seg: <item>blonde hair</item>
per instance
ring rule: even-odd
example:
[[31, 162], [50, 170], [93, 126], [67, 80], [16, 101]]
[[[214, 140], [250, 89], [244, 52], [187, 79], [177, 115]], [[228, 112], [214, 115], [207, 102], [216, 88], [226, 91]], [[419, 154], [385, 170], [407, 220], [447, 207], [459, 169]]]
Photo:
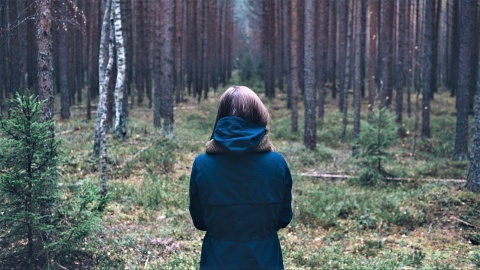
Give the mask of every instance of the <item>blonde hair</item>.
[[214, 130], [218, 121], [222, 118], [228, 116], [237, 116], [247, 121], [267, 128], [269, 119], [269, 113], [267, 109], [256, 93], [249, 88], [244, 86], [232, 86], [225, 91], [219, 99], [217, 115], [214, 127]]

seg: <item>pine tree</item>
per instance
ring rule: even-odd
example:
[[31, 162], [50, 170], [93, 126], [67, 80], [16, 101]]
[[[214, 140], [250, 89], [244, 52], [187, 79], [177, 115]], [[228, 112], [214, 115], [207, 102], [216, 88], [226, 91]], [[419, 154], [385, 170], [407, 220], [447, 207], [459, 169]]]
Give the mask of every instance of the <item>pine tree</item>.
[[57, 163], [57, 154], [58, 144], [51, 135], [54, 123], [50, 120], [43, 122], [42, 103], [37, 102], [34, 97], [24, 97], [17, 95], [11, 111], [12, 119], [0, 119], [0, 184], [0, 222], [2, 226], [0, 234], [10, 246], [9, 250], [1, 252], [0, 262], [7, 258], [14, 261], [21, 262], [22, 268], [31, 269], [42, 259], [41, 252], [44, 248], [49, 235], [53, 230], [51, 215], [55, 203], [58, 199], [58, 184], [55, 170]]
[[60, 261], [63, 266], [77, 267], [75, 257], [87, 253], [80, 252], [86, 236], [90, 234], [91, 230], [100, 224], [100, 218], [101, 210], [107, 201], [100, 197], [100, 188], [97, 183], [87, 180], [83, 180], [81, 186], [76, 186], [72, 189], [66, 185], [60, 187], [56, 169], [58, 163], [59, 143], [50, 135], [54, 124], [53, 120], [44, 121], [42, 111], [43, 103], [39, 102], [32, 96], [28, 97], [17, 95], [10, 110], [11, 118], [0, 118], [0, 237], [0, 269], [50, 269], [52, 264]]

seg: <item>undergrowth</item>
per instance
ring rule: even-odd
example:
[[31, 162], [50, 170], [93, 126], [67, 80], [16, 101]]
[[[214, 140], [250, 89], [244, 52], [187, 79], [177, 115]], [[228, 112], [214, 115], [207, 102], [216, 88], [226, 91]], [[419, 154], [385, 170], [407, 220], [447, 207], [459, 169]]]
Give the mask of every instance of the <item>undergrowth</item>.
[[[299, 108], [299, 131], [294, 135], [290, 130], [291, 121], [290, 113], [285, 107], [285, 93], [279, 92], [276, 99], [265, 101], [271, 113], [270, 134], [277, 151], [284, 155], [290, 166], [294, 180], [294, 219], [288, 228], [279, 231], [286, 269], [473, 269], [480, 266], [480, 211], [480, 200], [477, 195], [463, 190], [459, 184], [440, 182], [388, 182], [374, 187], [361, 185], [356, 181], [324, 179], [300, 175], [306, 172], [358, 175], [360, 168], [351, 164], [351, 125], [347, 130], [347, 139], [344, 143], [339, 139], [341, 128], [341, 114], [337, 112], [336, 100], [328, 100], [324, 122], [319, 121], [317, 126], [318, 146], [313, 152], [303, 147], [303, 107]], [[192, 98], [175, 106], [175, 137], [171, 140], [164, 138], [152, 127], [152, 110], [144, 108], [132, 108], [127, 140], [119, 142], [108, 136], [109, 158], [109, 172], [108, 187], [113, 199], [103, 216], [102, 228], [86, 240], [87, 250], [95, 255], [89, 265], [98, 269], [198, 269], [203, 233], [193, 228], [188, 211], [188, 184], [191, 165], [196, 155], [202, 153], [211, 134], [216, 114], [216, 105], [221, 91], [198, 103]], [[445, 113], [448, 94], [438, 93], [432, 103], [432, 138], [424, 141], [416, 138], [413, 118], [405, 117], [401, 140], [387, 149], [391, 154], [384, 169], [399, 177], [420, 178], [465, 178], [467, 163], [452, 161], [455, 121], [452, 107]], [[58, 123], [57, 132], [63, 140], [65, 165], [60, 168], [62, 181], [73, 184], [83, 178], [98, 179], [97, 164], [90, 159], [94, 124], [74, 115], [72, 120]]]

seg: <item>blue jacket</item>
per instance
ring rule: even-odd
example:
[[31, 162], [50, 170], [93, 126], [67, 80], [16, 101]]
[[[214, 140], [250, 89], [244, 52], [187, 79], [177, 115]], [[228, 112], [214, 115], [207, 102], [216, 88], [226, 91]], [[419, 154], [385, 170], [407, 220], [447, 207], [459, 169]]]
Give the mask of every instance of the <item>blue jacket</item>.
[[285, 160], [279, 153], [271, 151], [254, 151], [255, 147], [264, 142], [266, 132], [265, 127], [255, 125], [237, 117], [229, 116], [219, 120], [213, 134], [214, 141], [226, 150], [216, 153], [199, 155], [193, 163], [190, 181], [190, 204], [189, 209], [194, 224], [197, 229], [206, 231], [202, 247], [200, 269], [284, 269], [280, 244], [277, 234], [277, 230], [286, 227], [292, 219], [291, 197], [292, 180], [289, 168]]

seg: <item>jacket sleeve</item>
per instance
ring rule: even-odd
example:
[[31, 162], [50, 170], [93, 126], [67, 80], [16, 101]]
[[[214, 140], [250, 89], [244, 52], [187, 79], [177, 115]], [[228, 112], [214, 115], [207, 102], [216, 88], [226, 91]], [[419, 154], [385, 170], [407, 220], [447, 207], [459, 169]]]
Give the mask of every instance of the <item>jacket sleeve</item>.
[[200, 230], [206, 231], [206, 227], [204, 222], [203, 213], [203, 208], [199, 198], [198, 189], [196, 183], [196, 181], [197, 171], [195, 162], [194, 161], [190, 178], [189, 197], [190, 202], [189, 203], [189, 209], [191, 217], [195, 227]]
[[292, 219], [293, 215], [292, 206], [292, 179], [290, 171], [288, 167], [288, 165], [286, 165], [285, 182], [285, 186], [282, 204], [281, 207], [279, 218], [277, 222], [277, 230], [284, 228], [289, 224]]

